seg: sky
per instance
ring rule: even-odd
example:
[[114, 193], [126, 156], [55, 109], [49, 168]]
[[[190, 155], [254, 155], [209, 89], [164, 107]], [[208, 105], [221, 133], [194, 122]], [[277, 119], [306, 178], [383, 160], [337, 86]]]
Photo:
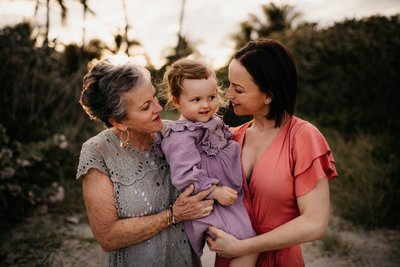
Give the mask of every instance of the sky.
[[[248, 19], [249, 14], [262, 15], [261, 5], [273, 2], [278, 5], [283, 4], [295, 5], [295, 11], [303, 13], [298, 22], [314, 22], [323, 27], [330, 26], [336, 21], [340, 21], [347, 18], [360, 18], [373, 15], [383, 15], [387, 16], [400, 14], [400, 0], [282, 0], [269, 1], [263, 0], [186, 0], [183, 34], [196, 44], [197, 48], [204, 59], [216, 68], [225, 65], [234, 48], [234, 44], [229, 36], [238, 31], [240, 22]], [[127, 5], [129, 22], [133, 28], [129, 35], [141, 42], [144, 50], [137, 53], [146, 53], [150, 58], [152, 64], [159, 68], [163, 63], [162, 59], [167, 47], [172, 47], [176, 46], [180, 11], [182, 0], [125, 0]], [[124, 14], [121, 0], [105, 1], [88, 0], [88, 4], [96, 15], [88, 15], [86, 24], [87, 30], [87, 40], [98, 38], [111, 45], [113, 41], [113, 34], [124, 27]], [[82, 7], [79, 0], [64, 0], [68, 10], [68, 14], [65, 25], [61, 25], [60, 10], [55, 0], [51, 0], [51, 22], [50, 37], [66, 43], [72, 42], [80, 43], [82, 36]], [[37, 16], [34, 17], [35, 0], [0, 0], [0, 28], [12, 25], [28, 19], [35, 25], [45, 25], [45, 0], [41, 0], [42, 4], [38, 10]], [[138, 63], [144, 63], [138, 58]]]

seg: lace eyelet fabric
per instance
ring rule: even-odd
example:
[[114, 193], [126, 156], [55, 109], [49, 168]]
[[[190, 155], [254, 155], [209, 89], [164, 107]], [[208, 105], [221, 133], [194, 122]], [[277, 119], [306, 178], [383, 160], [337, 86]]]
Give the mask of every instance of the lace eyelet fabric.
[[[81, 152], [77, 173], [78, 179], [85, 175], [90, 168], [94, 168], [109, 176], [113, 183], [116, 208], [119, 218], [127, 218], [140, 217], [158, 213], [166, 209], [174, 202], [178, 195], [178, 191], [173, 187], [170, 177], [170, 168], [163, 158], [159, 157], [155, 152], [154, 146], [146, 151], [137, 151], [131, 147], [123, 148], [119, 147], [119, 139], [111, 130], [107, 129], [84, 143]], [[128, 247], [111, 252], [103, 252], [102, 261], [103, 266], [200, 266], [198, 257], [194, 255], [186, 236], [182, 223], [174, 227], [161, 232], [149, 239]]]

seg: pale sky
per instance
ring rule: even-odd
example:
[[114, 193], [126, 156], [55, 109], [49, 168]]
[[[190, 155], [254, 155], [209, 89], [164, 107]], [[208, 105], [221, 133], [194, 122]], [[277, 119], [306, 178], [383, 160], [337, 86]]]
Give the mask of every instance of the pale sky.
[[[392, 15], [400, 13], [400, 0], [302, 0], [296, 1], [288, 0], [284, 1], [248, 0], [186, 0], [186, 4], [183, 34], [196, 43], [197, 47], [204, 59], [215, 67], [223, 67], [233, 50], [234, 45], [229, 36], [238, 31], [238, 24], [248, 18], [249, 13], [261, 16], [261, 5], [272, 2], [278, 4], [285, 3], [294, 5], [297, 11], [303, 14], [299, 21], [315, 22], [322, 26], [327, 26], [346, 18], [359, 18], [374, 15]], [[159, 68], [163, 63], [161, 59], [166, 47], [172, 47], [176, 45], [180, 8], [182, 0], [126, 0], [130, 24], [133, 28], [129, 35], [141, 42], [145, 52], [149, 55], [152, 64]], [[124, 28], [124, 17], [122, 5], [122, 1], [118, 0], [109, 1], [89, 0], [88, 5], [95, 11], [95, 16], [87, 15], [87, 40], [94, 38], [99, 38], [109, 44], [113, 44], [113, 34], [120, 28]], [[69, 12], [65, 26], [61, 25], [60, 12], [55, 0], [51, 0], [52, 7], [50, 36], [64, 42], [80, 42], [82, 30], [82, 8], [78, 0], [64, 0]], [[33, 17], [35, 0], [0, 0], [0, 27], [16, 24], [26, 18], [35, 24], [44, 25], [45, 21], [45, 11], [44, 0], [36, 18]]]

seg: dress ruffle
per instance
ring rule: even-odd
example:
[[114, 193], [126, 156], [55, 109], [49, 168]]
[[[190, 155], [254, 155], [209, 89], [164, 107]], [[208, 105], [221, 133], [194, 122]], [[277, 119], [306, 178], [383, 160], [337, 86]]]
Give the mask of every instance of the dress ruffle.
[[292, 154], [294, 159], [295, 164], [293, 167], [293, 176], [295, 180], [296, 196], [300, 196], [305, 194], [312, 190], [316, 185], [319, 179], [326, 177], [330, 180], [339, 175], [336, 171], [334, 158], [327, 142], [318, 129], [311, 124], [304, 124], [298, 130], [294, 136], [294, 142], [295, 142]]
[[183, 120], [171, 122], [165, 122], [164, 127], [160, 134], [156, 135], [155, 141], [157, 145], [156, 151], [158, 155], [163, 155], [160, 147], [162, 139], [167, 137], [173, 132], [182, 132], [188, 130], [193, 132], [196, 131], [205, 131], [202, 140], [200, 141], [203, 151], [208, 155], [216, 155], [219, 150], [217, 143], [212, 140], [212, 136], [218, 126], [223, 125], [222, 127], [223, 136], [220, 137], [228, 140], [232, 139], [233, 135], [229, 130], [226, 125], [222, 123], [222, 119], [217, 115], [213, 115], [211, 119], [207, 123], [198, 122], [194, 122], [186, 120]]

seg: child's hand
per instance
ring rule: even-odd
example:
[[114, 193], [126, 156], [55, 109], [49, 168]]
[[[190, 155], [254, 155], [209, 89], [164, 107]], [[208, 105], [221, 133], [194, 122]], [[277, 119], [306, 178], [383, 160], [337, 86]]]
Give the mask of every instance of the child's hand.
[[228, 206], [232, 205], [236, 200], [238, 196], [237, 197], [237, 192], [233, 189], [229, 187], [225, 186], [219, 186], [213, 191], [212, 195], [213, 199], [217, 200], [221, 205]]

